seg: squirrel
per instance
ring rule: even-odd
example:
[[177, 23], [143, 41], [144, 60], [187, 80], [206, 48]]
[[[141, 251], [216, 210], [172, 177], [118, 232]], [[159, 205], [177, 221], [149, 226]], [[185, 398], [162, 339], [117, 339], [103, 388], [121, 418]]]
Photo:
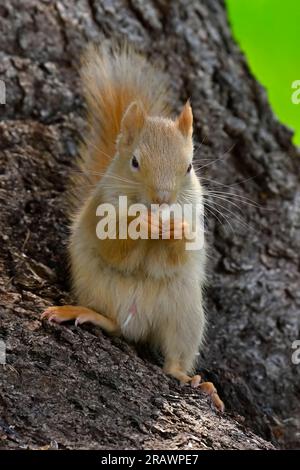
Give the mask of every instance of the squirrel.
[[[97, 219], [96, 211], [100, 203], [110, 203], [116, 206], [119, 195], [125, 195], [130, 204], [143, 203], [148, 207], [152, 204], [183, 204], [185, 200], [203, 207], [203, 189], [192, 165], [193, 153], [193, 115], [190, 101], [186, 102], [179, 116], [172, 120], [168, 104], [168, 88], [165, 76], [157, 68], [128, 46], [122, 48], [90, 45], [83, 57], [81, 73], [88, 114], [88, 127], [78, 163], [80, 172], [73, 182], [74, 193], [78, 193], [78, 206], [72, 221], [69, 245], [72, 285], [78, 305], [55, 306], [49, 307], [42, 313], [42, 318], [59, 323], [72, 320], [78, 325], [88, 322], [98, 326], [108, 333], [121, 335], [129, 341], [149, 343], [160, 350], [164, 358], [163, 371], [183, 383], [187, 383], [210, 396], [213, 403], [218, 410], [222, 411], [224, 406], [212, 382], [201, 382], [201, 375], [194, 375], [194, 367], [203, 341], [206, 323], [202, 293], [205, 276], [206, 249], [186, 250], [186, 237], [176, 238], [174, 234], [186, 228], [186, 221], [171, 220], [168, 239], [162, 237], [162, 228], [159, 220], [159, 236], [155, 239], [122, 239], [118, 236], [120, 220], [117, 220], [117, 237], [101, 239], [96, 234]], [[149, 230], [155, 225], [151, 215], [143, 220]], [[89, 182], [88, 190], [82, 182], [84, 178]]]

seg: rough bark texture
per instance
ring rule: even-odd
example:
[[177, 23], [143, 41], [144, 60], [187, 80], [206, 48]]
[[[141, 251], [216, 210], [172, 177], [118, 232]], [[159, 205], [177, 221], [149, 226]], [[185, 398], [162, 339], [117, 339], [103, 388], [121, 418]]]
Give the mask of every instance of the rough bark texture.
[[[51, 446], [55, 448], [269, 448], [273, 446], [251, 431], [278, 445], [295, 446], [299, 444], [300, 413], [298, 403], [300, 392], [299, 367], [291, 363], [291, 343], [299, 337], [299, 285], [300, 217], [299, 164], [289, 131], [276, 121], [270, 109], [264, 91], [251, 75], [243, 57], [231, 37], [223, 2], [216, 0], [175, 1], [107, 0], [42, 0], [2, 0], [0, 7], [1, 50], [0, 55], [0, 78], [6, 81], [7, 105], [1, 106], [0, 143], [1, 161], [0, 336], [7, 344], [7, 364], [0, 366], [0, 448], [10, 448]], [[209, 320], [207, 345], [199, 361], [199, 369], [215, 382], [228, 409], [222, 417], [213, 411], [204, 397], [164, 376], [159, 367], [159, 359], [118, 339], [111, 339], [95, 328], [42, 324], [38, 317], [45, 306], [69, 301], [65, 248], [68, 231], [64, 193], [70, 168], [84, 123], [80, 85], [77, 70], [80, 53], [88, 40], [101, 40], [105, 37], [127, 38], [148, 56], [159, 60], [169, 76], [174, 98], [173, 107], [177, 111], [186, 98], [191, 97], [195, 116], [195, 140], [201, 145], [196, 152], [203, 177], [217, 181], [207, 186], [250, 198], [259, 208], [236, 199], [235, 206], [220, 199], [215, 201], [227, 207], [214, 217], [207, 210], [210, 245], [210, 264], [206, 303]], [[222, 215], [229, 219], [230, 224], [219, 223]], [[218, 184], [231, 185], [245, 180], [229, 189]]]

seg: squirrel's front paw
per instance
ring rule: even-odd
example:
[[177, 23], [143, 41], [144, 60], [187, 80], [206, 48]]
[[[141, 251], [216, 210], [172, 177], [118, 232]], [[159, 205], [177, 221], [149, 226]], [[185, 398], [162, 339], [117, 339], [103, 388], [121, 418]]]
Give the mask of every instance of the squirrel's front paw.
[[142, 216], [142, 227], [150, 238], [158, 239], [173, 240], [180, 240], [184, 239], [189, 232], [190, 228], [189, 224], [185, 221], [181, 219], [177, 219], [171, 218], [163, 220], [160, 213], [159, 217], [151, 215], [152, 214], [148, 213]]
[[65, 306], [57, 306], [49, 307], [41, 314], [41, 319], [46, 319], [50, 322], [62, 323], [68, 321], [75, 320], [75, 326], [88, 322], [95, 323], [99, 316], [99, 314], [87, 308], [77, 306], [67, 305]]
[[50, 322], [60, 323], [72, 320], [77, 317], [72, 306], [52, 306], [54, 307], [49, 307], [42, 313], [41, 318], [42, 319], [46, 319]]
[[109, 333], [114, 334], [119, 334], [119, 327], [117, 323], [114, 319], [106, 317], [105, 316], [86, 307], [78, 306], [67, 305], [65, 306], [57, 306], [49, 307], [41, 314], [41, 319], [46, 319], [51, 322], [61, 323], [68, 321], [75, 320], [75, 325], [77, 325], [89, 322], [97, 326], [99, 326]]

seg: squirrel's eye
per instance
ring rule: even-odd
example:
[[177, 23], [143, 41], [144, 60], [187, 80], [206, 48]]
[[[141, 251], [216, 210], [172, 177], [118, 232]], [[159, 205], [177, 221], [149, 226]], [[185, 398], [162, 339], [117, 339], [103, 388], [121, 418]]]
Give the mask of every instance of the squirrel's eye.
[[132, 167], [136, 169], [140, 168], [139, 167], [139, 164], [137, 158], [134, 156], [133, 155], [131, 162]]
[[190, 163], [187, 169], [187, 173], [191, 173], [190, 172], [192, 168], [192, 164]]

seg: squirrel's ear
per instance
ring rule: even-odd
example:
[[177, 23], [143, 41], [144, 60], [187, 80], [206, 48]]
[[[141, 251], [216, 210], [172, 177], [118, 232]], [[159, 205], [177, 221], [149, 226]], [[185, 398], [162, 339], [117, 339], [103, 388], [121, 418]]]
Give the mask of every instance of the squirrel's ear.
[[134, 145], [134, 143], [138, 137], [145, 123], [146, 115], [141, 102], [133, 101], [129, 106], [125, 112], [121, 122], [121, 140], [124, 145], [129, 146]]
[[178, 128], [184, 137], [191, 137], [193, 132], [193, 115], [192, 110], [189, 99], [184, 106], [179, 116], [178, 117], [175, 122]]

